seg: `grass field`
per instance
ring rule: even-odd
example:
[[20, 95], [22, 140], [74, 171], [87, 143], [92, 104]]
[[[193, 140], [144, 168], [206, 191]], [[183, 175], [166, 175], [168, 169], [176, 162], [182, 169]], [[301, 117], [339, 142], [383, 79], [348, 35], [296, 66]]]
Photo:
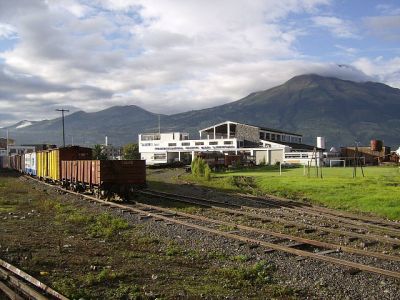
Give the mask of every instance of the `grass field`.
[[344, 168], [323, 168], [323, 179], [316, 178], [315, 169], [311, 169], [311, 177], [304, 176], [304, 168], [296, 168], [282, 169], [282, 176], [277, 167], [266, 166], [255, 169], [239, 170], [218, 173], [214, 173], [213, 179], [209, 182], [201, 180], [202, 184], [227, 190], [236, 190], [245, 189], [255, 194], [269, 194], [299, 200], [322, 204], [329, 207], [359, 212], [365, 212], [393, 219], [400, 220], [400, 169], [396, 167], [370, 167], [364, 168], [365, 178], [361, 174], [361, 170], [357, 168], [357, 177], [353, 178], [353, 171], [352, 167]]

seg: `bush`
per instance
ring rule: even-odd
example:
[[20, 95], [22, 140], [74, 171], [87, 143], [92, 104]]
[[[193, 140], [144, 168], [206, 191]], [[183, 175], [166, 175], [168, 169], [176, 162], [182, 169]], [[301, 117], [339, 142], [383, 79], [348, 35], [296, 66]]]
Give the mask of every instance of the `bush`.
[[196, 177], [198, 177], [198, 162], [199, 158], [195, 157], [197, 158], [194, 158], [191, 164], [191, 168], [192, 174]]
[[208, 180], [212, 179], [211, 178], [211, 170], [207, 163], [201, 158], [196, 157], [192, 162], [191, 165], [192, 175], [195, 177], [204, 177]]
[[211, 170], [209, 166], [207, 165], [209, 164], [206, 164], [204, 170], [204, 176], [207, 181], [210, 181], [211, 179]]

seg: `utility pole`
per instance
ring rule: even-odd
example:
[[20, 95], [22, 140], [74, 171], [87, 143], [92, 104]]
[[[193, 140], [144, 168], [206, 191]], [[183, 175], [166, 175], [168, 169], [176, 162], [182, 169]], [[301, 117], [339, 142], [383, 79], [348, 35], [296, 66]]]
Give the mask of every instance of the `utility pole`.
[[6, 133], [6, 148], [7, 156], [9, 156], [9, 131], [7, 128]]
[[63, 147], [65, 147], [65, 131], [64, 124], [65, 126], [64, 121], [64, 112], [69, 112], [69, 110], [63, 109], [56, 109], [56, 111], [58, 111], [62, 113], [62, 125], [63, 141]]
[[158, 126], [159, 136], [161, 133], [161, 128], [160, 117], [160, 113], [158, 116]]

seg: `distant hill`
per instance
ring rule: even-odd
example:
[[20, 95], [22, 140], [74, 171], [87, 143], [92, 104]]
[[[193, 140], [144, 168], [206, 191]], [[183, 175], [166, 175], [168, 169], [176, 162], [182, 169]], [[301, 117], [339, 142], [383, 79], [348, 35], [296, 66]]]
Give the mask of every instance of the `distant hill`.
[[[199, 129], [220, 121], [231, 120], [296, 132], [303, 134], [306, 142], [314, 144], [316, 136], [326, 136], [329, 145], [353, 145], [355, 141], [368, 144], [370, 139], [382, 139], [386, 145], [396, 146], [400, 145], [400, 90], [380, 83], [372, 82], [356, 82], [310, 74], [294, 77], [282, 85], [263, 91], [253, 93], [237, 101], [211, 108], [170, 115], [161, 115], [162, 131], [188, 131], [193, 138], [197, 138]], [[158, 115], [136, 106], [116, 106], [105, 110], [93, 113], [77, 112], [65, 117], [67, 135], [66, 140], [70, 144], [73, 136], [75, 144], [87, 144], [102, 143], [106, 134], [112, 143], [120, 145], [137, 140], [137, 135], [141, 132], [158, 131]], [[12, 136], [20, 143], [46, 142], [61, 143], [61, 119], [56, 119], [37, 122], [29, 126], [17, 128], [13, 125]]]

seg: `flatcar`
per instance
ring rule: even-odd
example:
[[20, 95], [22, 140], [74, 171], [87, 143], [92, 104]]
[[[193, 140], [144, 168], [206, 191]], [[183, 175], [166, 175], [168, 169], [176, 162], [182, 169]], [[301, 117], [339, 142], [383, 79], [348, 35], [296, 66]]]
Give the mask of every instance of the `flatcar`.
[[135, 190], [146, 186], [146, 169], [144, 160], [83, 160], [81, 161], [63, 161], [61, 165], [61, 181], [64, 186], [76, 191], [88, 191], [96, 195], [97, 197], [116, 198], [115, 196], [125, 199], [130, 198]]

